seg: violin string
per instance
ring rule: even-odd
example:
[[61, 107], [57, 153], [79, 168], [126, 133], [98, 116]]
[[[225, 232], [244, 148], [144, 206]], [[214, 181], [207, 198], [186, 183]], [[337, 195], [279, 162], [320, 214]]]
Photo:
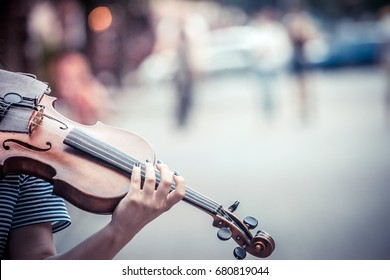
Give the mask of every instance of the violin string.
[[[132, 168], [136, 163], [140, 164], [144, 168], [141, 168], [141, 175], [145, 178], [145, 171], [144, 173], [145, 166], [140, 162], [108, 144], [103, 142], [88, 135], [83, 132], [79, 129], [73, 129], [67, 136], [66, 140], [69, 144], [74, 145], [85, 152], [92, 153], [96, 156], [110, 162], [117, 167], [121, 168], [122, 170], [131, 172]], [[220, 206], [219, 204], [187, 187], [186, 198], [200, 206], [205, 207], [215, 212]], [[160, 172], [155, 167], [156, 179], [157, 183], [160, 183]], [[174, 188], [174, 184], [171, 188], [173, 190]]]
[[[104, 157], [112, 157], [121, 167], [125, 167], [126, 169], [125, 171], [131, 171], [131, 170], [135, 163], [139, 163], [143, 168], [141, 168], [141, 175], [145, 176], [144, 169], [145, 171], [145, 166], [140, 162], [117, 149], [86, 134], [78, 129], [73, 131], [78, 135], [78, 139], [71, 139], [77, 142], [81, 142], [85, 143], [90, 147], [83, 146], [89, 150], [98, 150], [95, 152], [101, 155], [108, 154]], [[190, 189], [187, 192], [189, 196], [195, 199], [200, 200], [208, 200], [214, 204], [214, 207], [218, 205], [216, 202], [212, 201], [208, 198], [204, 197], [201, 197], [202, 195], [196, 193]], [[160, 183], [161, 178], [160, 177], [160, 173], [156, 168], [155, 170], [157, 183]], [[68, 136], [75, 136], [73, 133]]]
[[[194, 190], [187, 186], [186, 185], [186, 190], [185, 197], [191, 202], [201, 207], [208, 209], [213, 212], [219, 212], [222, 206], [218, 203]], [[92, 145], [92, 149], [88, 148], [81, 144], [81, 149], [86, 149], [92, 153], [97, 153], [96, 156], [103, 157], [104, 160], [115, 164], [120, 166], [123, 170], [131, 172], [134, 164], [138, 163], [142, 166], [144, 166], [141, 162], [126, 155], [129, 162], [124, 161], [124, 163], [120, 163], [113, 159], [117, 157], [106, 157], [101, 153], [105, 148], [110, 150], [111, 152], [115, 152], [112, 146], [106, 144], [106, 146], [101, 148], [99, 151], [94, 151], [95, 149]], [[51, 129], [45, 127], [40, 123], [35, 122], [31, 120], [31, 123], [49, 131], [53, 134], [57, 136], [62, 138], [60, 135]], [[25, 119], [15, 116], [7, 115], [7, 118], [11, 118], [15, 120], [21, 120], [25, 121]], [[156, 174], [156, 180], [161, 181], [160, 172], [155, 168]], [[144, 176], [146, 175], [141, 167], [141, 175]], [[102, 142], [96, 142], [97, 146], [101, 146]], [[73, 141], [76, 146], [79, 142]], [[91, 139], [96, 140], [92, 136]]]
[[[74, 129], [68, 134], [67, 139], [73, 144], [85, 151], [88, 150], [88, 152], [95, 153], [99, 157], [105, 158], [110, 161], [114, 159], [122, 160], [124, 162], [113, 161], [113, 164], [118, 167], [125, 171], [131, 172], [133, 167], [136, 163], [140, 164], [141, 170], [141, 174], [145, 179], [145, 165], [133, 158], [123, 153], [119, 150], [101, 141], [90, 136], [84, 132], [79, 129]], [[213, 213], [218, 214], [233, 223], [236, 224], [222, 208], [222, 206], [216, 202], [188, 187], [186, 187], [186, 193], [185, 197], [196, 205]], [[155, 168], [156, 180], [158, 184], [161, 179], [159, 170]], [[105, 150], [110, 150], [109, 157], [105, 156]], [[116, 156], [111, 157], [111, 154], [116, 154]], [[175, 190], [173, 186], [171, 186], [171, 190]], [[126, 164], [130, 162], [130, 165]], [[86, 145], [81, 144], [85, 143]]]

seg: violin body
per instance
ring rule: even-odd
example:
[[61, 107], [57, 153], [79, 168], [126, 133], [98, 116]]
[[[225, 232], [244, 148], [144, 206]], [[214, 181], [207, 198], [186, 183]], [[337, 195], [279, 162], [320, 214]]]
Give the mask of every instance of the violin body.
[[[141, 166], [141, 179], [144, 179], [142, 172], [146, 169], [144, 164], [147, 159], [154, 163], [156, 158], [153, 150], [147, 141], [141, 137], [133, 133], [99, 123], [92, 126], [83, 125], [66, 118], [54, 109], [55, 98], [48, 96], [47, 85], [28, 76], [0, 70], [0, 177], [13, 173], [33, 175], [52, 183], [54, 193], [62, 197], [80, 209], [97, 214], [111, 214], [119, 202], [129, 190], [132, 169], [135, 164]], [[219, 228], [217, 236], [222, 240], [233, 239], [239, 246], [234, 251], [235, 258], [243, 259], [247, 252], [259, 258], [269, 257], [275, 249], [275, 243], [270, 235], [262, 230], [253, 235], [250, 231], [257, 226], [257, 220], [251, 216], [247, 217], [242, 221], [233, 214], [238, 205], [238, 201], [226, 210], [218, 203], [186, 186], [186, 194], [182, 200], [214, 217], [213, 226]], [[155, 167], [157, 188], [161, 179], [159, 172]], [[18, 83], [19, 87], [14, 88], [12, 83]], [[176, 188], [172, 183], [171, 190]]]
[[127, 193], [131, 175], [111, 167], [92, 157], [74, 150], [67, 146], [63, 142], [67, 134], [75, 127], [80, 127], [89, 134], [129, 154], [143, 162], [147, 159], [154, 161], [155, 157], [153, 150], [147, 142], [139, 136], [130, 132], [99, 123], [93, 126], [83, 126], [65, 118], [52, 107], [55, 98], [43, 95], [40, 103], [45, 109], [45, 114], [52, 118], [43, 118], [42, 124], [37, 126], [31, 134], [6, 132], [0, 133], [0, 158], [1, 174], [16, 173], [23, 173], [33, 175], [51, 182], [54, 187], [54, 193], [64, 198], [81, 209], [98, 214], [107, 214], [112, 212], [123, 196]]

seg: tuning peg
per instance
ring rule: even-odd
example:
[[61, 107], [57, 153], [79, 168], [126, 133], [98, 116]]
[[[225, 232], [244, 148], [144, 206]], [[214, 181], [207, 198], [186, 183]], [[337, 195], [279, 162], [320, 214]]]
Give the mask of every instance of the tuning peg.
[[240, 202], [238, 201], [234, 202], [228, 209], [228, 211], [232, 212], [233, 213], [237, 208]]
[[225, 241], [231, 238], [232, 234], [231, 230], [228, 228], [224, 227], [224, 228], [219, 229], [217, 233], [217, 236], [220, 240]]
[[241, 260], [245, 258], [246, 257], [246, 253], [245, 249], [244, 249], [241, 247], [236, 247], [233, 252], [234, 257], [239, 260]]
[[256, 228], [258, 224], [258, 220], [255, 218], [251, 216], [246, 216], [248, 217], [245, 217], [243, 221], [246, 226], [250, 229], [252, 229]]

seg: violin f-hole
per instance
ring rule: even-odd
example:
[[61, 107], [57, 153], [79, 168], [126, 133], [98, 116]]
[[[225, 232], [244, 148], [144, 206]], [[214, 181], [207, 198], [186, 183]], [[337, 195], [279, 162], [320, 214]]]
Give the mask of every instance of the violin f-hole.
[[19, 140], [15, 139], [8, 139], [4, 141], [2, 145], [5, 150], [9, 150], [11, 149], [11, 145], [10, 147], [9, 142], [11, 142], [19, 145], [31, 150], [39, 152], [45, 152], [50, 150], [52, 146], [53, 145], [49, 142], [46, 142], [47, 148], [39, 148]]

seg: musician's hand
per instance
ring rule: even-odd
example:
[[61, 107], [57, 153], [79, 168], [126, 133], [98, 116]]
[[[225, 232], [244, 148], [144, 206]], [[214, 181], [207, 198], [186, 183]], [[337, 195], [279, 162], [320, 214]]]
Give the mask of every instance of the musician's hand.
[[[160, 172], [161, 177], [160, 184], [155, 189], [156, 177], [152, 163], [146, 163], [145, 181], [141, 190], [141, 172], [140, 167], [134, 165], [131, 179], [129, 192], [120, 202], [116, 208], [112, 216], [111, 225], [114, 226], [116, 234], [119, 234], [127, 242], [148, 223], [155, 219], [161, 214], [169, 209], [183, 198], [185, 191], [185, 182], [182, 176], [175, 174], [168, 169], [167, 165], [163, 164], [157, 164], [157, 168]], [[176, 186], [175, 191], [169, 192], [173, 181]]]

